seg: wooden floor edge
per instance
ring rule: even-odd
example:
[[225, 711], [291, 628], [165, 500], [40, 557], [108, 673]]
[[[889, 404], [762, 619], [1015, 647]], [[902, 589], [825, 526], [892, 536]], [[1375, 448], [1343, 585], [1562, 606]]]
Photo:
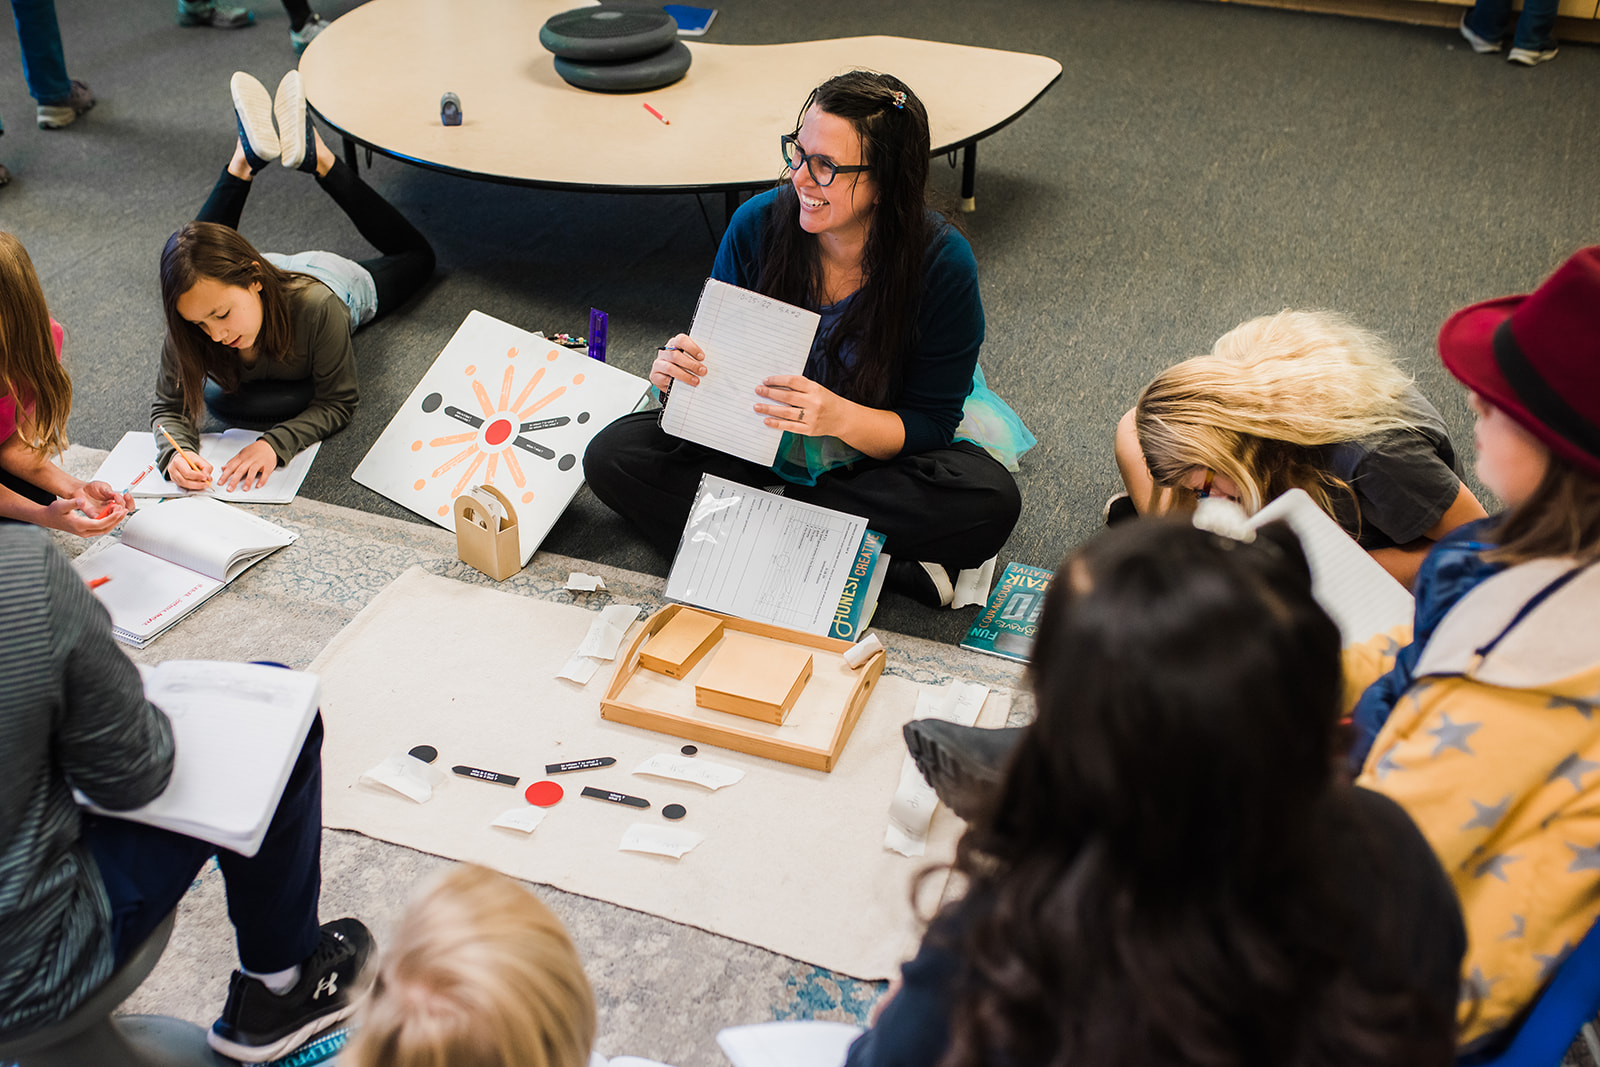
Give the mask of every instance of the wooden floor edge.
[[[1436, 3], [1425, 0], [1213, 0], [1217, 2], [1365, 18], [1417, 25], [1456, 27], [1466, 6], [1445, 2]], [[1557, 20], [1556, 37], [1562, 43], [1600, 43], [1600, 20], [1566, 17]]]

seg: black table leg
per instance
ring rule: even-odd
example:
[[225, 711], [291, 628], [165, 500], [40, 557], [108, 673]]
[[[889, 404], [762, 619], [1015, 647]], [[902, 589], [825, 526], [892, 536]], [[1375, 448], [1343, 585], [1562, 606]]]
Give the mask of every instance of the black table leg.
[[962, 146], [961, 211], [972, 212], [976, 210], [975, 199], [976, 156], [977, 141], [972, 141]]

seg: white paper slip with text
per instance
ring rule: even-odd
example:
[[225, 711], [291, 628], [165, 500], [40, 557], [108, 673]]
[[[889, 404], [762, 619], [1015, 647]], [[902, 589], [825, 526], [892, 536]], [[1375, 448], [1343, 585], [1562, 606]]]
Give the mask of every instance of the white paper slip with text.
[[766, 467], [773, 463], [784, 431], [766, 426], [763, 416], [754, 411], [754, 405], [765, 401], [755, 390], [769, 375], [802, 375], [820, 319], [820, 315], [714, 279], [706, 281], [689, 334], [704, 351], [707, 372], [697, 387], [676, 381], [663, 410], [660, 427], [666, 432]]

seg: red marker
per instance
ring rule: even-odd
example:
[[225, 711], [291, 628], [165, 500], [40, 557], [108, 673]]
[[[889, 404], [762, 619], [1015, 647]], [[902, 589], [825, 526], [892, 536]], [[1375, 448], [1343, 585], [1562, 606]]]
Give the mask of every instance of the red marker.
[[90, 580], [87, 584], [90, 590], [96, 589], [107, 583], [111, 580], [111, 576], [103, 576]]
[[670, 121], [663, 115], [648, 103], [645, 103], [641, 106], [665, 125], [671, 125]]

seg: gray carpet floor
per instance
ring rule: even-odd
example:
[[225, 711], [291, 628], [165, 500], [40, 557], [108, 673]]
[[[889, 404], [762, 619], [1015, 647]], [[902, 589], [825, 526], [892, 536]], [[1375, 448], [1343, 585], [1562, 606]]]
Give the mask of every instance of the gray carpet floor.
[[[896, 4], [824, 0], [798, 5], [722, 0], [710, 41], [748, 44], [880, 32], [1044, 53], [1063, 62], [1063, 78], [1025, 117], [981, 145], [977, 213], [962, 218], [980, 263], [989, 334], [982, 361], [992, 386], [1022, 414], [1042, 443], [1022, 461], [1023, 518], [1001, 558], [1051, 565], [1098, 526], [1100, 505], [1116, 485], [1110, 431], [1145, 380], [1246, 318], [1288, 307], [1332, 307], [1387, 335], [1470, 454], [1470, 425], [1461, 393], [1440, 370], [1431, 345], [1451, 310], [1477, 299], [1529, 289], [1576, 247], [1599, 242], [1600, 48], [1565, 45], [1557, 61], [1529, 71], [1471, 53], [1453, 31], [1181, 0], [897, 0]], [[0, 194], [0, 226], [21, 236], [39, 268], [53, 312], [69, 329], [67, 364], [75, 382], [74, 441], [99, 449], [145, 424], [162, 329], [155, 265], [164, 238], [196, 210], [232, 149], [228, 75], [245, 68], [272, 85], [293, 62], [283, 12], [262, 0], [256, 27], [234, 33], [175, 27], [170, 1], [58, 0], [70, 69], [99, 93], [97, 109], [66, 131], [37, 131], [17, 64], [0, 66], [0, 158], [17, 176]], [[611, 313], [613, 363], [642, 374], [655, 343], [686, 325], [716, 247], [693, 197], [553, 193], [466, 182], [379, 158], [369, 178], [436, 243], [441, 272], [410, 306], [357, 337], [364, 401], [352, 427], [327, 442], [304, 490], [310, 498], [402, 520], [421, 520], [348, 479], [351, 471], [461, 320], [474, 307], [525, 328], [584, 333], [590, 305]], [[263, 249], [323, 248], [362, 257], [367, 247], [307, 178], [279, 170], [262, 176], [242, 228]], [[659, 576], [667, 564], [585, 492], [545, 541], [553, 552]], [[883, 629], [948, 642], [959, 639], [974, 611], [934, 613], [891, 595], [879, 613]], [[935, 164], [935, 191], [954, 197], [959, 174]], [[319, 0], [330, 19], [352, 6], [348, 0]]]
[[[1030, 112], [980, 146], [977, 213], [962, 217], [979, 260], [989, 333], [981, 360], [994, 388], [1017, 408], [1042, 442], [1022, 463], [1023, 516], [1002, 557], [1049, 566], [1093, 530], [1116, 479], [1109, 446], [1113, 424], [1156, 370], [1201, 350], [1242, 319], [1288, 307], [1333, 307], [1388, 335], [1470, 453], [1463, 394], [1439, 370], [1431, 341], [1448, 312], [1472, 300], [1528, 289], [1575, 248], [1600, 241], [1599, 48], [1569, 44], [1556, 61], [1529, 71], [1471, 53], [1454, 31], [1183, 0], [901, 0], [893, 5], [820, 0], [800, 6], [726, 0], [708, 41], [754, 43], [867, 33], [899, 34], [1048, 54], [1064, 64], [1063, 78]], [[155, 265], [164, 238], [197, 209], [231, 150], [230, 72], [246, 68], [271, 86], [293, 62], [284, 12], [262, 2], [256, 27], [236, 32], [176, 28], [168, 0], [113, 4], [58, 0], [70, 69], [99, 93], [100, 106], [66, 131], [37, 131], [17, 66], [0, 75], [1, 158], [17, 176], [0, 194], [0, 224], [23, 238], [38, 266], [54, 313], [69, 328], [68, 364], [76, 385], [73, 440], [102, 449], [145, 422], [162, 329]], [[370, 179], [436, 243], [440, 275], [411, 305], [357, 337], [364, 400], [353, 425], [326, 443], [304, 491], [313, 498], [406, 519], [411, 513], [348, 479], [349, 474], [466, 313], [474, 307], [525, 328], [585, 333], [590, 305], [611, 313], [612, 362], [642, 374], [658, 341], [686, 325], [716, 247], [693, 197], [556, 193], [469, 182], [378, 158]], [[308, 177], [276, 168], [259, 179], [241, 228], [262, 249], [319, 247], [359, 257], [370, 251]], [[662, 575], [667, 563], [585, 491], [545, 542], [552, 551]], [[880, 619], [890, 630], [956, 641], [973, 612], [936, 613], [891, 595]], [[960, 174], [935, 163], [935, 191], [954, 197]], [[328, 18], [348, 9], [348, 0], [321, 0]], [[712, 223], [720, 227], [721, 198], [706, 198]]]

